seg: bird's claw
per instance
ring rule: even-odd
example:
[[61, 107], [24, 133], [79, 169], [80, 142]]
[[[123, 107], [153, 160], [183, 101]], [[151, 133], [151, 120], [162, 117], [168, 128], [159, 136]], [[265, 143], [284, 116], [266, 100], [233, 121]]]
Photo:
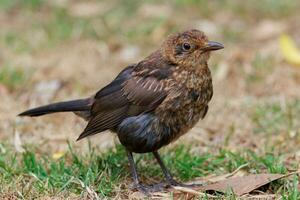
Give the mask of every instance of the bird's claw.
[[166, 186], [165, 184], [160, 183], [152, 185], [145, 185], [138, 183], [133, 185], [133, 189], [135, 189], [139, 191], [148, 196], [150, 196], [151, 193], [156, 192], [162, 191], [165, 190]]
[[177, 186], [189, 188], [198, 187], [202, 185], [200, 184], [186, 184], [175, 181], [177, 180], [171, 179], [169, 180], [167, 180], [167, 181], [170, 187], [171, 186]]

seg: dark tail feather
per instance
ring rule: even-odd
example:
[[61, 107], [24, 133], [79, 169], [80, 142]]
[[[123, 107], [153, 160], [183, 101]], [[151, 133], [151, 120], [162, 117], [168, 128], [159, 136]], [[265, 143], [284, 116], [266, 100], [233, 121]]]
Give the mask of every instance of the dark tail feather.
[[92, 99], [88, 98], [89, 99], [82, 99], [55, 103], [39, 107], [28, 110], [21, 113], [17, 116], [29, 116], [33, 117], [48, 114], [59, 112], [68, 112], [81, 111], [85, 111], [90, 110], [92, 102]]

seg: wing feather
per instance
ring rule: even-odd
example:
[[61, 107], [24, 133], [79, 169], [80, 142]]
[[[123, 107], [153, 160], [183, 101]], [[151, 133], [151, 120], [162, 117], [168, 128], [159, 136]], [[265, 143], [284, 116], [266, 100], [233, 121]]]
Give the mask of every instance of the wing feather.
[[154, 77], [149, 77], [145, 78], [144, 77], [142, 81], [140, 77], [136, 77], [126, 81], [123, 87], [123, 91], [125, 96], [126, 95], [128, 100], [134, 104], [140, 106], [145, 106], [149, 108], [147, 109], [152, 109], [160, 104], [162, 100], [166, 97], [166, 92], [162, 89], [164, 89], [164, 83], [162, 80], [158, 80]]
[[121, 119], [123, 118], [122, 114], [127, 108], [125, 107], [124, 107], [108, 112], [104, 113], [100, 113], [90, 120], [87, 126], [83, 132], [80, 135], [77, 140], [77, 141], [85, 137], [96, 134], [105, 130], [110, 129], [115, 126], [116, 123], [120, 123]]
[[[115, 129], [125, 118], [138, 115], [146, 112], [150, 112], [157, 108], [167, 95], [164, 81], [167, 76], [167, 71], [166, 69], [160, 71], [156, 68], [149, 70], [147, 68], [147, 75], [135, 72], [135, 66], [129, 66], [118, 75], [115, 80], [98, 92], [95, 96], [95, 101], [92, 107], [90, 120], [87, 126], [77, 140], [79, 140], [85, 137], [110, 129]], [[144, 69], [142, 73], [146, 73]]]

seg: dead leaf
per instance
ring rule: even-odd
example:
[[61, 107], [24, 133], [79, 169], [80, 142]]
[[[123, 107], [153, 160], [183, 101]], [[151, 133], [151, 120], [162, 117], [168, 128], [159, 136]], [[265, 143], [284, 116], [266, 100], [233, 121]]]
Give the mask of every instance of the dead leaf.
[[270, 200], [279, 199], [275, 197], [279, 197], [277, 195], [273, 194], [261, 194], [259, 195], [247, 195], [243, 196], [243, 199], [246, 200], [263, 200], [261, 199], [266, 200]]
[[195, 190], [191, 188], [176, 186], [173, 187], [173, 188], [178, 191], [186, 193], [195, 195], [199, 196], [204, 197], [206, 196], [212, 198], [214, 198], [217, 197], [209, 194], [206, 194], [202, 192]]
[[[249, 193], [273, 181], [283, 178], [285, 178], [294, 174], [299, 174], [300, 172], [300, 171], [295, 171], [288, 174], [254, 174], [241, 177], [237, 176], [233, 176], [233, 175], [238, 173], [240, 169], [246, 166], [248, 164], [244, 164], [246, 165], [243, 165], [233, 172], [229, 174], [222, 176], [222, 178], [231, 176], [231, 177], [224, 180], [218, 181], [217, 183], [213, 183], [208, 185], [191, 188], [178, 187], [174, 187], [170, 190], [172, 190], [175, 192], [179, 192], [184, 193], [191, 195], [203, 196], [205, 194], [199, 191], [212, 191], [225, 192], [229, 190], [231, 190], [238, 196], [244, 195]], [[214, 198], [216, 196], [210, 195], [209, 196], [210, 198]], [[252, 195], [251, 198], [253, 197]]]
[[273, 181], [284, 177], [287, 175], [279, 174], [256, 174], [254, 175], [250, 175], [242, 177], [232, 177], [222, 181], [212, 184], [198, 187], [197, 190], [206, 191], [214, 191], [225, 192], [231, 189], [235, 194], [239, 196], [245, 194], [246, 194], [256, 189]]
[[57, 152], [53, 154], [52, 157], [54, 160], [58, 160], [59, 159], [65, 155], [65, 152]]
[[186, 183], [189, 184], [200, 184], [207, 183], [205, 184], [211, 183], [215, 183], [226, 179], [230, 177], [241, 176], [245, 176], [245, 171], [243, 171], [243, 168], [247, 167], [249, 164], [250, 163], [246, 163], [240, 166], [235, 170], [233, 172], [221, 175], [211, 175], [204, 177], [196, 178], [194, 181]]
[[294, 41], [289, 35], [285, 34], [284, 34], [280, 36], [279, 41], [282, 53], [283, 56], [288, 63], [293, 64], [299, 66], [300, 66], [300, 51], [298, 47], [296, 45]]

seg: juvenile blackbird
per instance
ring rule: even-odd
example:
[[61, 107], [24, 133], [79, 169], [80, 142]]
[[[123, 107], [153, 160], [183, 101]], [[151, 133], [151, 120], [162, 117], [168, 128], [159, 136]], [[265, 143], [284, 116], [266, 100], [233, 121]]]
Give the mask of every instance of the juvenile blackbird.
[[135, 188], [145, 192], [153, 190], [150, 186], [142, 185], [139, 180], [132, 153], [143, 153], [152, 152], [158, 162], [169, 185], [178, 185], [169, 172], [163, 163], [157, 151], [162, 147], [177, 139], [184, 134], [196, 124], [199, 120], [204, 118], [208, 110], [208, 104], [213, 95], [212, 77], [207, 62], [210, 56], [210, 52], [224, 48], [221, 43], [209, 41], [206, 35], [201, 31], [193, 29], [168, 36], [159, 49], [151, 54], [143, 60], [135, 64], [126, 67], [114, 80], [91, 97], [83, 99], [55, 103], [31, 109], [19, 114], [19, 116], [29, 116], [33, 117], [58, 112], [73, 112], [88, 121], [88, 124], [77, 140], [108, 130], [116, 133], [122, 145], [126, 148], [127, 152]]

